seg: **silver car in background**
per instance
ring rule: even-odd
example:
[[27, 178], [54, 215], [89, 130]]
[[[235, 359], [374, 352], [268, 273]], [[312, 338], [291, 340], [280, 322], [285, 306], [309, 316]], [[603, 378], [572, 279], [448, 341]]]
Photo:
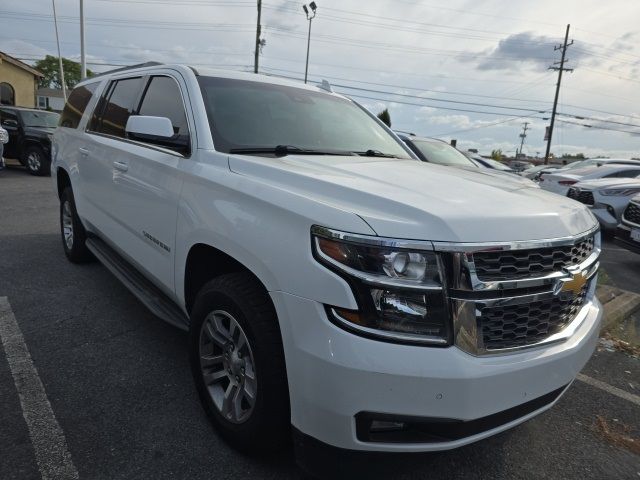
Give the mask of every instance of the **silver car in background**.
[[598, 220], [603, 230], [604, 231], [613, 232], [621, 221], [623, 212], [629, 203], [631, 197], [640, 193], [640, 168], [636, 173], [636, 178], [609, 178], [594, 180], [583, 181], [576, 184], [569, 188], [567, 196], [589, 206], [592, 212]]
[[633, 178], [640, 174], [640, 161], [636, 161], [628, 164], [609, 163], [600, 167], [593, 166], [565, 171], [558, 170], [558, 171], [544, 175], [540, 180], [540, 185], [542, 189], [563, 195], [567, 194], [570, 187], [580, 182], [599, 179]]

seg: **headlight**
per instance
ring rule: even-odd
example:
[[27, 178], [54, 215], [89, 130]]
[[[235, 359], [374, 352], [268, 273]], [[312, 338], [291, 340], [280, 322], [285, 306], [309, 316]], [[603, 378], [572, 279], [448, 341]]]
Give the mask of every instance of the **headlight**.
[[640, 192], [640, 188], [617, 188], [615, 189], [610, 189], [600, 190], [599, 193], [604, 196], [628, 196], [633, 195]]
[[440, 259], [436, 253], [427, 249], [399, 246], [395, 241], [386, 241], [378, 237], [346, 236], [325, 228], [314, 226], [312, 232], [314, 255], [317, 260], [343, 277], [352, 287], [359, 309], [355, 311], [328, 305], [329, 316], [335, 323], [359, 334], [394, 341], [438, 345], [448, 345], [450, 338], [449, 318], [444, 295]]

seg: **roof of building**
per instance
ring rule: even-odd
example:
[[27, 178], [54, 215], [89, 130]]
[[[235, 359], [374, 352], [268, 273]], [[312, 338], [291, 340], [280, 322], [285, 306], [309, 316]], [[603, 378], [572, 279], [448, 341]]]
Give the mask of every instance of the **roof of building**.
[[40, 77], [45, 77], [42, 73], [23, 62], [5, 53], [0, 51], [0, 63], [5, 61], [31, 73], [35, 76]]
[[63, 93], [61, 89], [49, 88], [38, 88], [37, 91], [37, 96], [56, 97], [63, 98]]

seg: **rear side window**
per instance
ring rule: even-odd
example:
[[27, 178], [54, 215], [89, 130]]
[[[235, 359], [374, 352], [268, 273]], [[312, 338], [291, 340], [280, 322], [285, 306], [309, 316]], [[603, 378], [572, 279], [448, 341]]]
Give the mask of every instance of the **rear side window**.
[[59, 127], [77, 128], [84, 112], [91, 98], [97, 87], [98, 82], [83, 85], [75, 88], [71, 93], [65, 105], [60, 118]]
[[125, 128], [127, 121], [133, 110], [135, 102], [138, 96], [142, 80], [140, 77], [113, 81], [109, 86], [102, 97], [94, 113], [92, 120], [90, 129], [96, 132], [123, 138], [125, 138]]

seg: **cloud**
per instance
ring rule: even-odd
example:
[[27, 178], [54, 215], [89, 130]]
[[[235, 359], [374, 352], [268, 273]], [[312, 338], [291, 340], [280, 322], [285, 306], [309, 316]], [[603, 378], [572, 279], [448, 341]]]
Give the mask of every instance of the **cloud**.
[[12, 56], [20, 58], [43, 58], [47, 55], [54, 55], [54, 53], [48, 50], [25, 41], [12, 39], [10, 40], [0, 40], [0, 50]]
[[[554, 53], [554, 48], [558, 43], [558, 39], [543, 35], [537, 35], [531, 32], [521, 32], [509, 36], [499, 41], [497, 46], [481, 52], [471, 52], [458, 57], [462, 62], [477, 62], [479, 58], [476, 68], [480, 70], [512, 70], [521, 69], [526, 65], [537, 68], [550, 65], [559, 57], [559, 53]], [[584, 53], [576, 49], [571, 52], [572, 60], [578, 60], [584, 57]]]

